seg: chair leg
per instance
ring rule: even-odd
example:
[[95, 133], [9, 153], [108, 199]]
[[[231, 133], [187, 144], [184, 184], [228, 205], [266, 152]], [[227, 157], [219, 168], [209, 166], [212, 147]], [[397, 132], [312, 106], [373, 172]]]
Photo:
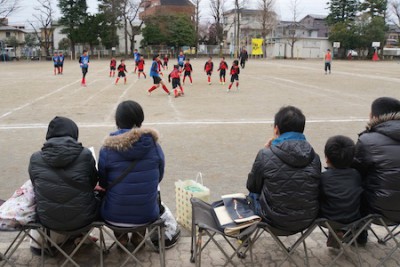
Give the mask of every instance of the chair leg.
[[386, 230], [387, 231], [389, 236], [390, 236], [389, 239], [393, 239], [395, 243], [395, 247], [390, 251], [388, 255], [386, 255], [382, 260], [381, 258], [379, 265], [377, 266], [383, 266], [386, 261], [390, 258], [391, 258], [395, 251], [400, 247], [400, 243], [399, 242], [393, 233], [385, 222], [382, 218], [379, 218], [380, 223]]

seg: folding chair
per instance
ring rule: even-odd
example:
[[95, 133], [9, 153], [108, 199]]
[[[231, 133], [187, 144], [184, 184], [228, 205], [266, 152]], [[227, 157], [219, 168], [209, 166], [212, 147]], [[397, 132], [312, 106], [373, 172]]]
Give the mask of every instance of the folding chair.
[[[319, 219], [318, 224], [319, 227], [325, 236], [328, 238], [328, 233], [332, 236], [335, 240], [338, 245], [340, 250], [329, 266], [333, 266], [341, 256], [345, 254], [352, 259], [350, 251], [352, 251], [351, 246], [354, 245], [355, 247], [355, 252], [358, 258], [358, 262], [354, 262], [355, 265], [362, 266], [362, 263], [360, 255], [358, 252], [358, 247], [357, 238], [363, 231], [368, 229], [370, 225], [376, 217], [375, 215], [369, 215], [349, 224], [344, 224], [323, 218]], [[338, 229], [339, 230], [344, 231], [342, 239], [337, 234]], [[327, 233], [324, 228], [329, 229]]]
[[[198, 266], [201, 266], [201, 253], [211, 241], [214, 243], [227, 259], [225, 266], [230, 263], [235, 266], [236, 266], [233, 260], [236, 254], [239, 258], [244, 258], [245, 254], [241, 253], [241, 249], [251, 242], [251, 237], [256, 228], [256, 225], [252, 225], [244, 230], [238, 235], [233, 236], [225, 234], [219, 225], [214, 215], [213, 207], [209, 204], [197, 198], [191, 198], [192, 209], [191, 252], [191, 257], [190, 261]], [[233, 251], [231, 255], [228, 254], [215, 238], [217, 235], [222, 236]], [[240, 244], [236, 246], [229, 239], [241, 240]], [[251, 265], [253, 265], [253, 256], [251, 246], [250, 249]], [[208, 237], [207, 241], [203, 244], [203, 235], [207, 235]]]
[[369, 228], [369, 229], [377, 239], [378, 243], [386, 245], [388, 241], [393, 240], [395, 244], [395, 245], [391, 250], [385, 257], [381, 259], [379, 265], [377, 266], [381, 266], [388, 260], [389, 260], [396, 251], [396, 250], [400, 248], [400, 241], [396, 238], [400, 231], [396, 231], [399, 225], [399, 223], [394, 222], [388, 219], [381, 215], [375, 214], [372, 223], [373, 224], [384, 227], [384, 228], [387, 232], [387, 234], [382, 238], [379, 237], [374, 230], [370, 227]]
[[[305, 264], [309, 267], [308, 254], [305, 239], [309, 236], [318, 225], [318, 221], [315, 221], [312, 225], [302, 231], [296, 231], [296, 232], [284, 230], [276, 228], [265, 222], [259, 222], [257, 225], [257, 230], [255, 231], [253, 239], [250, 247], [254, 246], [254, 245], [263, 233], [268, 233], [274, 240], [285, 255], [286, 256], [279, 266], [284, 265], [282, 264], [288, 260], [290, 260], [294, 265], [299, 266], [293, 258], [292, 256], [301, 243], [303, 244], [305, 255]], [[285, 246], [281, 239], [283, 237], [287, 237], [292, 236], [300, 233], [299, 239], [298, 237], [295, 242], [290, 246]]]
[[[101, 243], [105, 244], [104, 238], [106, 234], [113, 242], [106, 250], [107, 253], [112, 247], [117, 246], [128, 255], [127, 259], [119, 266], [125, 266], [131, 258], [139, 265], [143, 266], [139, 259], [135, 255], [147, 242], [151, 242], [151, 236], [157, 233], [158, 239], [158, 247], [156, 247], [159, 254], [160, 262], [160, 266], [163, 267], [165, 266], [165, 225], [163, 220], [160, 218], [153, 222], [145, 225], [134, 227], [119, 227], [111, 225], [106, 223], [101, 227], [100, 232]], [[114, 235], [113, 231], [119, 232], [123, 234], [134, 232], [138, 233], [141, 232], [146, 231], [142, 241], [137, 245], [133, 251], [128, 250], [119, 240], [119, 238]]]
[[[35, 240], [35, 238], [31, 236], [30, 231], [33, 230], [37, 230], [43, 227], [40, 224], [36, 223], [27, 223], [29, 224], [23, 226], [18, 230], [16, 230], [18, 233], [7, 248], [4, 253], [0, 253], [0, 260], [4, 261], [1, 266], [5, 266], [7, 263], [12, 266], [16, 266], [15, 265], [11, 258], [13, 254], [14, 254], [26, 237], [30, 237], [33, 240], [39, 244], [39, 242]], [[44, 253], [42, 248], [42, 266], [44, 266]]]

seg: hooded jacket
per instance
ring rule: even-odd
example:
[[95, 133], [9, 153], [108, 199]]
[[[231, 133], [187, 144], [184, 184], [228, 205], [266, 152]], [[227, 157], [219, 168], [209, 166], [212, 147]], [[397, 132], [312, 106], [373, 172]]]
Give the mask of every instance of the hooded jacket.
[[367, 130], [360, 134], [356, 145], [355, 166], [360, 172], [363, 178], [365, 199], [369, 209], [369, 212], [381, 214], [393, 221], [399, 223], [400, 221], [400, 113], [393, 113], [381, 116], [372, 119], [368, 125]]
[[[98, 205], [94, 195], [93, 190], [97, 182], [97, 173], [95, 165], [95, 161], [90, 151], [82, 146], [77, 140], [78, 130], [76, 124], [67, 118], [57, 117], [50, 123], [46, 138], [47, 140], [40, 151], [34, 153], [30, 158], [29, 171], [30, 178], [33, 183], [37, 207], [36, 208], [38, 220], [45, 226], [53, 230], [64, 231], [76, 230], [89, 224], [97, 218], [98, 212]], [[65, 181], [60, 177], [62, 172], [67, 179], [73, 180], [80, 188], [75, 187]]]
[[[159, 217], [158, 192], [158, 184], [162, 180], [164, 172], [164, 154], [158, 142], [158, 135], [154, 130], [138, 128], [132, 129], [121, 129], [111, 134], [105, 141], [100, 151], [99, 162], [99, 169], [100, 185], [106, 189], [106, 194], [102, 204], [101, 213], [104, 220], [114, 223], [133, 224], [143, 224], [151, 222], [155, 220]], [[133, 161], [137, 162], [134, 168], [117, 184], [107, 191], [108, 185], [119, 176], [131, 165]]]
[[249, 174], [247, 183], [247, 187], [250, 192], [261, 194], [260, 198], [261, 214], [264, 221], [277, 228], [288, 231], [297, 232], [305, 229], [314, 221], [318, 214], [319, 207], [318, 200], [319, 190], [318, 190], [321, 173], [321, 165], [319, 157], [308, 142], [304, 140], [286, 140], [268, 148], [264, 148], [260, 150], [254, 162], [252, 170]]

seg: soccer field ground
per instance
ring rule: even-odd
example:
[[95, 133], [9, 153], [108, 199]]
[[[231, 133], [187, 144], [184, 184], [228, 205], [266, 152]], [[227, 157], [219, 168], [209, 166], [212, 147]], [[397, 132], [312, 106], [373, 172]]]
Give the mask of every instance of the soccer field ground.
[[[206, 59], [193, 59], [193, 85], [184, 84], [185, 96], [177, 98], [168, 95], [159, 87], [150, 97], [146, 92], [152, 85], [152, 78], [138, 79], [134, 72], [133, 60], [127, 60], [128, 83], [119, 82], [118, 86], [114, 86], [114, 79], [109, 77], [109, 60], [92, 60], [87, 77], [87, 87], [80, 87], [81, 74], [78, 62], [66, 61], [63, 75], [54, 75], [52, 62], [22, 62], [0, 63], [0, 145], [1, 149], [0, 170], [0, 198], [7, 199], [16, 188], [29, 178], [27, 170], [31, 154], [40, 149], [45, 140], [48, 122], [56, 115], [66, 116], [74, 120], [80, 128], [80, 141], [87, 147], [93, 146], [97, 153], [108, 133], [115, 129], [114, 116], [116, 106], [123, 100], [131, 99], [141, 103], [145, 113], [144, 127], [152, 127], [159, 131], [161, 145], [167, 158], [165, 176], [161, 184], [162, 198], [171, 209], [175, 211], [174, 182], [179, 179], [195, 178], [197, 172], [202, 172], [205, 185], [210, 188], [212, 201], [218, 199], [222, 193], [246, 192], [246, 179], [258, 151], [272, 134], [272, 124], [274, 115], [281, 106], [290, 105], [298, 106], [306, 115], [307, 121], [305, 133], [324, 163], [323, 150], [326, 139], [333, 135], [342, 134], [357, 140], [357, 134], [365, 128], [371, 103], [375, 98], [382, 96], [400, 97], [400, 65], [395, 62], [333, 61], [331, 75], [324, 74], [322, 61], [260, 60], [250, 60], [240, 74], [240, 91], [226, 92], [228, 84], [220, 85], [217, 71], [213, 73], [212, 84], [208, 85], [203, 68]], [[152, 61], [148, 60], [145, 68], [147, 73]], [[218, 67], [219, 59], [214, 58], [214, 65]], [[165, 82], [169, 71], [164, 71]], [[230, 67], [233, 60], [227, 59]], [[170, 60], [170, 71], [174, 62]]]

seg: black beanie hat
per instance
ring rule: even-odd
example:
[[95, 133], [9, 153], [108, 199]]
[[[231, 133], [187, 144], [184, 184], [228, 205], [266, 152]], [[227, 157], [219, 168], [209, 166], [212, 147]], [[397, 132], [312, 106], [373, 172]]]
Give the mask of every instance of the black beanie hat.
[[127, 100], [120, 103], [117, 108], [115, 118], [117, 127], [120, 129], [130, 129], [135, 127], [140, 128], [144, 119], [144, 115], [142, 107], [136, 102], [131, 100]]
[[75, 122], [68, 118], [59, 116], [57, 116], [49, 123], [48, 130], [46, 136], [46, 140], [47, 140], [54, 137], [60, 137], [69, 136], [76, 140], [78, 140], [79, 132], [78, 127]]
[[375, 100], [374, 100], [371, 106], [371, 114], [373, 117], [377, 117], [386, 114], [388, 114], [400, 112], [400, 101], [394, 98], [388, 97], [382, 97]]

